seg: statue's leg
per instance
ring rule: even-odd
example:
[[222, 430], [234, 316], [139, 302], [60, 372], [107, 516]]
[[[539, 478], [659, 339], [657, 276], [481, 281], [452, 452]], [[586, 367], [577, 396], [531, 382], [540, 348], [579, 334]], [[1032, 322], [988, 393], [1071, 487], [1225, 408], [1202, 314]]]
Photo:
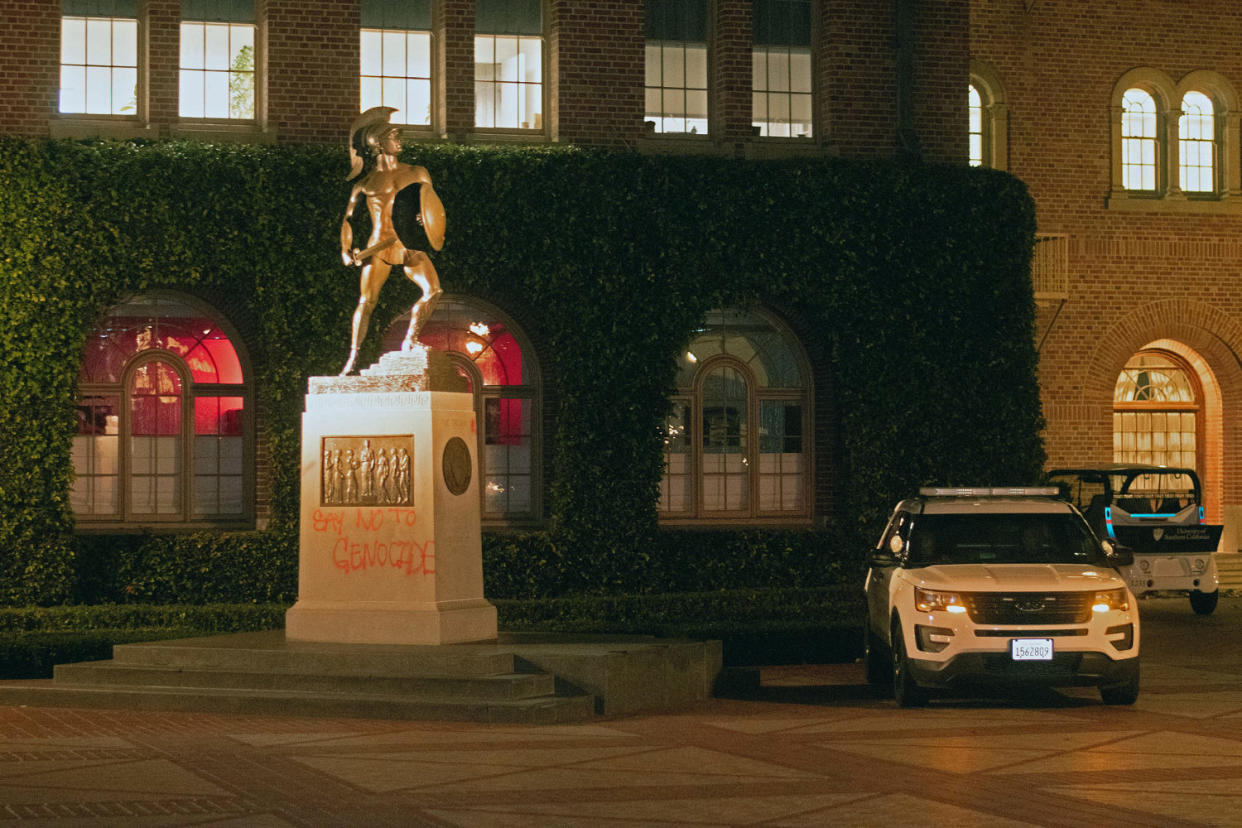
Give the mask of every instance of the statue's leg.
[[370, 318], [377, 301], [380, 289], [386, 280], [391, 268], [388, 263], [373, 257], [363, 266], [361, 276], [360, 298], [353, 315], [351, 327], [351, 341], [349, 359], [339, 375], [345, 376], [353, 370], [359, 348], [367, 333]]
[[404, 271], [407, 277], [421, 288], [422, 294], [411, 310], [411, 318], [402, 346], [402, 350], [410, 350], [414, 345], [421, 330], [431, 316], [442, 293], [438, 279], [438, 275], [429, 257], [421, 251], [411, 251], [406, 254]]

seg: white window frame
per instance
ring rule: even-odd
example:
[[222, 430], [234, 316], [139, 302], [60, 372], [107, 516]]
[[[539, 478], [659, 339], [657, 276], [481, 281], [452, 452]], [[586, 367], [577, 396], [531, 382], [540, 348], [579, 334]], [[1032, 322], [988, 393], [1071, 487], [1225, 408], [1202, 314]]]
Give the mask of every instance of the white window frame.
[[[62, 13], [61, 18], [58, 100], [57, 110], [61, 116], [138, 120], [145, 110], [144, 99], [145, 64], [142, 46], [144, 37], [138, 16], [93, 15]], [[118, 63], [116, 53], [118, 25], [132, 29], [132, 63]], [[82, 77], [81, 107], [66, 108], [66, 77], [79, 69]], [[117, 83], [125, 83], [124, 74], [132, 71], [133, 85], [132, 111], [124, 111], [124, 105], [117, 106]], [[91, 109], [91, 88], [103, 80], [106, 74], [108, 107]], [[68, 41], [71, 36], [71, 30], [80, 26], [82, 30], [81, 62], [67, 62], [70, 50]], [[94, 43], [102, 34], [105, 27], [107, 31], [107, 59], [93, 62]]]
[[[475, 130], [532, 133], [541, 133], [545, 131], [547, 105], [546, 65], [546, 41], [544, 36], [476, 33], [474, 38], [476, 75], [475, 80]], [[532, 43], [538, 45], [538, 80], [525, 80], [521, 67], [517, 79], [503, 77], [505, 64], [511, 59], [520, 67], [526, 54], [524, 47]], [[515, 94], [519, 109], [513, 124], [499, 123], [499, 115], [507, 94]], [[501, 44], [513, 45], [513, 56], [502, 61], [497, 59]], [[493, 77], [480, 80], [478, 66], [493, 66]], [[490, 123], [480, 123], [480, 114], [486, 111], [491, 111]], [[491, 62], [480, 62], [480, 56], [485, 53], [492, 55]], [[537, 111], [528, 104], [532, 100], [539, 102]], [[490, 98], [490, 107], [484, 105], [484, 98]], [[528, 120], [523, 121], [523, 113]]]
[[[710, 96], [710, 49], [707, 42], [646, 40], [646, 64], [644, 90], [644, 112], [647, 123], [654, 123], [654, 132], [663, 135], [684, 135], [707, 136], [709, 132], [711, 103]], [[701, 78], [688, 78], [691, 50], [702, 50], [703, 74]], [[703, 97], [703, 112], [691, 114], [688, 100], [691, 95]], [[670, 81], [670, 62], [680, 65], [681, 82]], [[660, 103], [658, 112], [652, 111], [648, 103], [658, 96]], [[652, 66], [658, 66], [658, 74], [653, 74]], [[679, 108], [676, 103], [679, 97], [682, 102]], [[658, 59], [652, 58], [653, 54], [658, 54]]]
[[[365, 27], [360, 28], [360, 112], [375, 106], [390, 106], [398, 110], [391, 118], [391, 122], [407, 127], [431, 129], [434, 121], [436, 105], [436, 41], [432, 30]], [[428, 62], [426, 75], [412, 74], [410, 59], [411, 38], [425, 38]], [[427, 91], [427, 111], [425, 119], [411, 119], [409, 110], [410, 86], [424, 84]], [[372, 53], [367, 44], [368, 35], [378, 36], [380, 47], [373, 58], [377, 66], [368, 66]], [[391, 57], [389, 50], [396, 47], [399, 40], [403, 42], [400, 72], [394, 71], [398, 62]], [[379, 96], [368, 95], [368, 85], [379, 85]], [[379, 72], [367, 72], [377, 68]]]
[[[815, 135], [816, 96], [814, 38], [814, 0], [766, 0], [762, 3], [752, 3], [752, 70], [751, 74], [752, 116], [751, 124], [758, 137], [788, 140], [813, 139]], [[805, 119], [795, 115], [795, 108], [805, 108]], [[805, 13], [805, 22], [801, 18], [795, 11]], [[786, 134], [773, 134], [773, 127]], [[783, 63], [784, 72], [774, 72]], [[805, 77], [800, 71], [805, 68]]]
[[[550, 134], [549, 70], [550, 62], [548, 29], [550, 22], [548, 10], [542, 0], [477, 0], [473, 44], [474, 78], [474, 102], [473, 131], [503, 140], [505, 135], [526, 140]], [[502, 117], [508, 115], [508, 103], [512, 103], [512, 122]]]
[[[1176, 82], [1159, 69], [1141, 67], [1125, 73], [1114, 86], [1111, 102], [1111, 187], [1107, 202], [1109, 210], [1192, 212], [1242, 212], [1242, 167], [1238, 97], [1232, 86], [1223, 76], [1208, 70], [1192, 71]], [[1156, 106], [1156, 182], [1152, 189], [1129, 189], [1126, 185], [1124, 159], [1124, 98], [1129, 89], [1139, 89], [1152, 96]], [[1213, 104], [1212, 185], [1210, 189], [1189, 191], [1183, 188], [1181, 127], [1183, 122], [1182, 102], [1189, 92], [1203, 93]]]
[[[263, 110], [263, 84], [261, 80], [265, 57], [258, 19], [247, 20], [199, 19], [194, 15], [183, 17], [180, 22], [178, 70], [178, 112], [181, 120], [187, 122], [251, 125], [260, 123]], [[249, 115], [237, 115], [232, 105], [233, 83], [245, 82], [248, 75], [251, 94]], [[225, 36], [229, 58], [226, 66], [207, 66], [208, 40]], [[252, 69], [239, 71], [234, 66], [243, 49], [248, 46], [251, 51]], [[196, 98], [185, 94], [196, 86], [201, 93], [201, 105], [193, 105]], [[223, 84], [225, 109], [218, 108], [221, 80]], [[234, 48], [235, 39], [242, 43]]]
[[[1008, 169], [1008, 126], [1009, 118], [1006, 92], [995, 71], [986, 63], [972, 59], [970, 63], [969, 87], [973, 87], [978, 92], [980, 100], [980, 120], [981, 166], [1001, 170]], [[968, 162], [972, 163], [969, 148], [967, 154]]]

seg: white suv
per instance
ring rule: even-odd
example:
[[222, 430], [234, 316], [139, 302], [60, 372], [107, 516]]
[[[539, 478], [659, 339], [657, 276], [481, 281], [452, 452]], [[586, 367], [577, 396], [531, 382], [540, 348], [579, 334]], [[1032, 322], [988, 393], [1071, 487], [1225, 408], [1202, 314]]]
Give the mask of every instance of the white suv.
[[1135, 597], [1114, 568], [1132, 563], [1130, 550], [1097, 540], [1078, 511], [1059, 497], [1057, 488], [929, 488], [898, 504], [870, 561], [865, 587], [868, 605], [865, 663], [868, 681], [874, 684], [890, 682], [900, 707], [925, 703], [929, 687], [949, 688], [973, 682], [1098, 686], [1105, 704], [1132, 704], [1138, 697], [1140, 628]]

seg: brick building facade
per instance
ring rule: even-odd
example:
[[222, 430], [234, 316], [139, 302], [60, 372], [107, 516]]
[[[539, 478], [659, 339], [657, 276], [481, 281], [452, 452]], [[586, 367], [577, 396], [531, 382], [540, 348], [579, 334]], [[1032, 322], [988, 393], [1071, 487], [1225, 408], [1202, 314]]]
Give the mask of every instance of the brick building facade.
[[[755, 4], [742, 0], [661, 0], [669, 20], [700, 14], [702, 44], [673, 47], [679, 59], [701, 45], [707, 71], [701, 82], [677, 81], [686, 87], [705, 86], [705, 129], [654, 130], [648, 106], [653, 11], [644, 2], [563, 0], [429, 0], [398, 3], [383, 0], [45, 0], [6, 5], [0, 39], [0, 132], [10, 135], [61, 138], [109, 137], [340, 145], [367, 92], [361, 30], [418, 29], [430, 48], [426, 69], [392, 68], [386, 60], [372, 75], [426, 74], [426, 119], [402, 118], [405, 141], [467, 143], [581, 144], [647, 152], [766, 158], [794, 155], [830, 155], [860, 159], [904, 157], [958, 163], [965, 161], [963, 81], [969, 61], [966, 0], [955, 0], [918, 13], [912, 1], [889, 4], [772, 0], [763, 8], [773, 19], [756, 20]], [[481, 32], [539, 39], [538, 112], [516, 123], [483, 123], [478, 97], [492, 78], [478, 55]], [[754, 45], [770, 41], [787, 68], [789, 42], [806, 52], [805, 77], [784, 81], [784, 90], [803, 84], [812, 108], [796, 137], [767, 137], [752, 120]], [[796, 523], [829, 513], [831, 428], [810, 422], [819, 474], [804, 485], [811, 502]], [[268, 513], [268, 465], [261, 407], [254, 415], [253, 519], [261, 527]], [[229, 64], [211, 66], [206, 27], [228, 39]], [[200, 100], [188, 105], [186, 96], [209, 97], [211, 82], [228, 77], [216, 112]], [[196, 57], [185, 45], [200, 36], [206, 44]], [[821, 365], [813, 365], [818, 397], [824, 387]], [[545, 420], [543, 454], [550, 458], [549, 423]], [[781, 81], [767, 84], [784, 101]], [[101, 96], [97, 78], [112, 85]], [[100, 50], [100, 31], [112, 44]], [[237, 91], [248, 97], [238, 110]]]
[[[751, 140], [751, 2], [715, 0], [708, 33], [711, 52], [711, 131], [690, 141], [651, 138], [644, 126], [644, 3], [632, 1], [546, 0], [542, 5], [547, 120], [538, 132], [522, 132], [521, 140], [634, 147], [647, 143], [657, 150], [764, 155], [786, 152], [827, 152], [849, 157], [893, 157], [900, 144], [897, 100], [902, 88], [909, 106], [908, 129], [928, 161], [962, 161], [964, 108], [959, 89], [968, 61], [965, 0], [942, 3], [911, 22], [908, 39], [895, 41], [893, 8], [866, 2], [814, 3], [815, 138], [787, 142]], [[134, 115], [98, 117], [61, 114], [58, 105], [61, 10], [77, 8], [69, 1], [7, 3], [0, 33], [0, 128], [7, 134], [38, 136], [131, 135], [156, 138], [186, 136], [284, 142], [338, 142], [358, 107], [359, 30], [363, 19], [359, 0], [258, 0], [254, 7], [259, 88], [255, 118], [242, 125], [178, 116], [178, 27], [182, 17], [180, 0], [131, 0], [140, 26], [138, 111]], [[410, 133], [428, 140], [485, 141], [511, 137], [475, 129], [475, 1], [435, 0], [430, 3], [435, 45], [434, 117], [430, 126]]]
[[[1192, 4], [975, 1], [971, 9], [971, 58], [991, 96], [996, 117], [1008, 120], [1007, 169], [1026, 183], [1036, 203], [1039, 233], [1066, 265], [1037, 277], [1040, 372], [1049, 466], [1109, 462], [1114, 458], [1114, 390], [1120, 373], [1137, 352], [1149, 349], [1177, 355], [1194, 380], [1198, 465], [1206, 487], [1209, 520], [1226, 522], [1223, 550], [1237, 550], [1242, 509], [1242, 433], [1237, 412], [1242, 400], [1242, 198], [1235, 173], [1239, 162], [1237, 90], [1242, 89], [1242, 58], [1232, 46], [1242, 35], [1242, 8], [1227, 0], [1201, 0]], [[1120, 94], [1133, 86], [1150, 91], [1158, 104], [1156, 176], [1152, 192], [1130, 193], [1122, 179]], [[1187, 190], [1177, 168], [1187, 160], [1177, 130], [1183, 94], [1198, 89], [1215, 102], [1214, 146], [1215, 180], [1204, 192]]]
[[[1241, 189], [1237, 94], [1242, 88], [1242, 59], [1231, 45], [1242, 39], [1242, 12], [1231, 1], [1082, 3], [1065, 0], [945, 0], [936, 3], [821, 0], [810, 4], [813, 134], [800, 138], [762, 137], [752, 118], [754, 4], [740, 0], [712, 0], [705, 33], [709, 69], [706, 135], [652, 132], [644, 105], [647, 10], [638, 0], [547, 0], [534, 6], [542, 38], [541, 119], [521, 129], [476, 127], [476, 26], [484, 0], [430, 0], [426, 10], [432, 41], [428, 124], [409, 127], [406, 139], [460, 142], [570, 143], [652, 151], [762, 158], [810, 154], [965, 163], [968, 157], [966, 82], [972, 78], [984, 91], [986, 161], [1025, 180], [1037, 205], [1041, 241], [1036, 250], [1069, 265], [1052, 273], [1050, 284], [1037, 283], [1041, 379], [1050, 465], [1113, 460], [1113, 393], [1118, 375], [1134, 355], [1148, 347], [1178, 356], [1198, 386], [1196, 450], [1209, 495], [1209, 518], [1227, 522], [1226, 549], [1237, 548], [1242, 509], [1242, 469], [1236, 408], [1242, 401]], [[0, 132], [25, 136], [197, 137], [209, 140], [343, 143], [345, 126], [359, 111], [360, 32], [370, 7], [359, 0], [258, 0], [253, 4], [255, 84], [253, 117], [227, 121], [179, 115], [179, 27], [190, 0], [16, 0], [5, 5], [0, 28]], [[1124, 77], [1137, 70], [1138, 85], [1153, 88], [1169, 115], [1181, 104], [1175, 96], [1192, 87], [1208, 90], [1216, 104], [1216, 182], [1209, 193], [1186, 193], [1177, 186], [1175, 119], [1163, 115], [1158, 193], [1136, 197], [1123, 186], [1119, 135]], [[139, 20], [135, 110], [117, 116], [60, 112], [61, 14], [99, 13], [107, 6]]]

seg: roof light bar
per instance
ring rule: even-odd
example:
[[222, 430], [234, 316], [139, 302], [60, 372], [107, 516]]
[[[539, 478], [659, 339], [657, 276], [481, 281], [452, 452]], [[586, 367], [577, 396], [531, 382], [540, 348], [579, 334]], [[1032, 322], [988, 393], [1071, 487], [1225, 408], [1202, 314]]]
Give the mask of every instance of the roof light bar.
[[1049, 486], [1041, 487], [921, 487], [918, 493], [922, 496], [986, 497], [1058, 496], [1060, 492], [1059, 487]]

